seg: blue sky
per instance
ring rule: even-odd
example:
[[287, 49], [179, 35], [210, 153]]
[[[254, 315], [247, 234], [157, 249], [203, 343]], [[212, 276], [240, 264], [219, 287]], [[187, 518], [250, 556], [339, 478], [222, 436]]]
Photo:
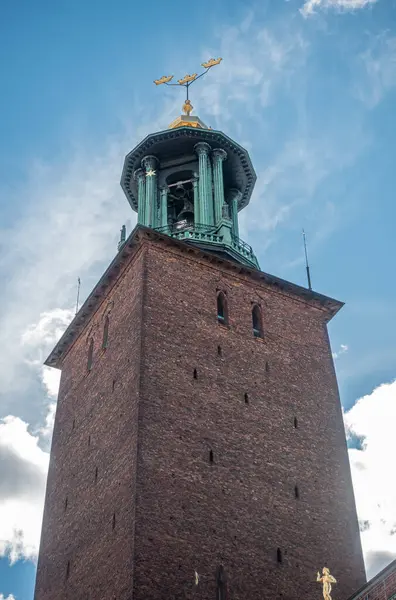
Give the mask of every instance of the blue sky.
[[0, 299], [0, 338], [6, 351], [0, 363], [0, 599], [13, 595], [17, 600], [31, 600], [49, 448], [57, 388], [57, 372], [42, 368], [42, 362], [72, 316], [77, 276], [82, 278], [82, 297], [86, 296], [114, 255], [120, 227], [125, 222], [130, 232], [136, 220], [119, 186], [123, 157], [146, 134], [164, 128], [178, 115], [184, 98], [181, 90], [157, 88], [152, 80], [164, 74], [179, 76], [196, 71], [202, 61], [222, 55], [224, 61], [191, 89], [194, 112], [213, 128], [221, 129], [248, 149], [259, 178], [250, 205], [240, 214], [241, 236], [253, 246], [263, 270], [300, 284], [305, 284], [301, 228], [306, 229], [314, 289], [347, 302], [329, 327], [348, 434], [362, 443], [350, 456], [367, 569], [370, 576], [396, 556], [396, 485], [385, 478], [386, 469], [393, 468], [392, 427], [396, 417], [395, 351], [396, 323], [395, 237], [396, 73], [396, 2], [392, 0], [243, 0], [203, 0], [195, 4], [152, 2], [148, 8], [126, 1], [24, 1], [4, 3], [0, 25], [1, 62], [0, 213], [0, 277], [3, 293]]

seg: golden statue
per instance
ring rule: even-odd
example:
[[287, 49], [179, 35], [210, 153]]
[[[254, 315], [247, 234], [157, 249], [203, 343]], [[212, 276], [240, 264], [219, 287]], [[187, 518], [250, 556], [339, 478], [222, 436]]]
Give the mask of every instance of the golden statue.
[[222, 58], [220, 58], [216, 59], [212, 58], [207, 61], [208, 62], [202, 63], [202, 66], [207, 69], [219, 64], [222, 60]]
[[183, 113], [189, 116], [191, 113], [193, 109], [193, 105], [192, 105], [190, 100], [188, 99], [187, 98], [185, 102], [183, 105], [182, 109]]
[[330, 570], [325, 566], [322, 571], [323, 576], [320, 576], [319, 570], [317, 573], [317, 580], [315, 581], [322, 583], [323, 587], [323, 596], [324, 600], [332, 600], [331, 595], [331, 588], [332, 590], [331, 584], [336, 583], [336, 579], [330, 574]]
[[163, 83], [168, 83], [173, 79], [173, 75], [169, 76], [164, 76], [157, 80], [154, 80], [154, 82], [156, 85], [165, 84]]
[[197, 77], [197, 73], [193, 73], [195, 74], [189, 75], [188, 74], [182, 79], [178, 80], [178, 83], [181, 85], [185, 85], [185, 84], [193, 82]]

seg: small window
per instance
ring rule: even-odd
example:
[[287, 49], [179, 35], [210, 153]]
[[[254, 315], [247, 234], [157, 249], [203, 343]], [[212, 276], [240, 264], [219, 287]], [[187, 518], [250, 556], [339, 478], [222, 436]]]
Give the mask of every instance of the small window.
[[249, 404], [249, 397], [247, 393], [245, 393], [244, 396], [245, 404]]
[[263, 337], [261, 317], [261, 311], [259, 306], [255, 304], [252, 310], [252, 319], [253, 333], [254, 337]]
[[212, 463], [214, 462], [214, 455], [212, 450], [210, 450], [209, 455], [209, 462]]
[[278, 563], [282, 563], [282, 552], [280, 548], [277, 548], [277, 561]]
[[116, 522], [116, 518], [115, 513], [113, 513], [112, 526], [113, 531], [115, 528]]
[[218, 346], [218, 350], [217, 348], [218, 352], [218, 356], [222, 356], [222, 348], [219, 344]]
[[217, 318], [218, 322], [224, 325], [228, 325], [228, 313], [227, 300], [225, 295], [223, 292], [219, 292], [217, 296]]
[[299, 488], [296, 484], [294, 489], [295, 493], [295, 498], [298, 499], [299, 499]]
[[70, 561], [68, 561], [66, 567], [66, 579], [68, 579], [70, 574]]
[[298, 426], [298, 421], [296, 417], [294, 417], [294, 428], [297, 428]]
[[103, 332], [102, 349], [106, 349], [108, 346], [108, 342], [109, 322], [109, 318], [110, 317], [106, 316], [104, 324]]
[[87, 363], [87, 369], [89, 372], [92, 368], [93, 358], [93, 354], [94, 342], [93, 338], [91, 338], [89, 344], [88, 354]]

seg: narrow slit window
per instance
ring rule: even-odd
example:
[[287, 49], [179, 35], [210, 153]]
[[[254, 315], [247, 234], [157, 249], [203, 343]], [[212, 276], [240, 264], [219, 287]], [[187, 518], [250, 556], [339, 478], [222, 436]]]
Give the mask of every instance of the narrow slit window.
[[249, 397], [247, 393], [245, 393], [244, 396], [245, 404], [249, 404]]
[[265, 369], [267, 373], [270, 371], [269, 363], [267, 360], [265, 364]]
[[294, 489], [295, 493], [295, 498], [298, 499], [299, 499], [299, 488], [296, 484]]
[[294, 428], [297, 428], [298, 426], [298, 421], [296, 417], [294, 417]]
[[116, 382], [116, 381], [117, 380], [113, 379], [112, 384], [112, 390], [114, 393]]
[[66, 496], [64, 506], [64, 512], [66, 512], [68, 505], [68, 499]]
[[95, 473], [95, 483], [97, 482], [98, 476], [98, 469], [96, 466]]
[[67, 562], [66, 571], [66, 579], [68, 579], [70, 574], [70, 561]]
[[87, 369], [89, 372], [92, 368], [93, 360], [93, 356], [94, 342], [93, 338], [91, 338], [89, 344], [88, 352], [87, 365]]
[[106, 349], [108, 347], [108, 343], [109, 325], [109, 318], [110, 317], [106, 316], [104, 324], [103, 332], [102, 349]]
[[112, 524], [112, 528], [114, 531], [116, 523], [116, 518], [115, 513], [113, 513]]
[[280, 548], [277, 548], [277, 561], [278, 563], [282, 563], [282, 552]]
[[196, 379], [198, 379], [197, 369], [195, 367], [193, 373], [193, 378]]
[[218, 356], [222, 356], [222, 348], [219, 344], [218, 347]]
[[219, 292], [217, 296], [217, 319], [219, 323], [226, 325], [228, 324], [228, 311], [227, 300], [225, 295], [223, 292]]
[[209, 455], [209, 462], [212, 463], [214, 462], [214, 455], [212, 450], [210, 450]]
[[258, 305], [254, 305], [254, 306], [252, 310], [252, 319], [253, 333], [254, 337], [263, 337], [262, 325], [261, 312], [260, 308]]

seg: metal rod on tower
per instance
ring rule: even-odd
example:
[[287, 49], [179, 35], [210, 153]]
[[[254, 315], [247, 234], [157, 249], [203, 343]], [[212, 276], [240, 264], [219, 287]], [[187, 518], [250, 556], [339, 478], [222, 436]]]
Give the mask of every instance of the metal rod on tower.
[[306, 235], [304, 229], [302, 231], [304, 247], [305, 256], [306, 268], [307, 275], [308, 285], [309, 290], [312, 290], [311, 280], [310, 273], [310, 269], [308, 261], [307, 249], [306, 240]]
[[81, 282], [80, 277], [78, 277], [77, 295], [76, 306], [76, 314], [78, 313], [79, 301], [80, 290]]

